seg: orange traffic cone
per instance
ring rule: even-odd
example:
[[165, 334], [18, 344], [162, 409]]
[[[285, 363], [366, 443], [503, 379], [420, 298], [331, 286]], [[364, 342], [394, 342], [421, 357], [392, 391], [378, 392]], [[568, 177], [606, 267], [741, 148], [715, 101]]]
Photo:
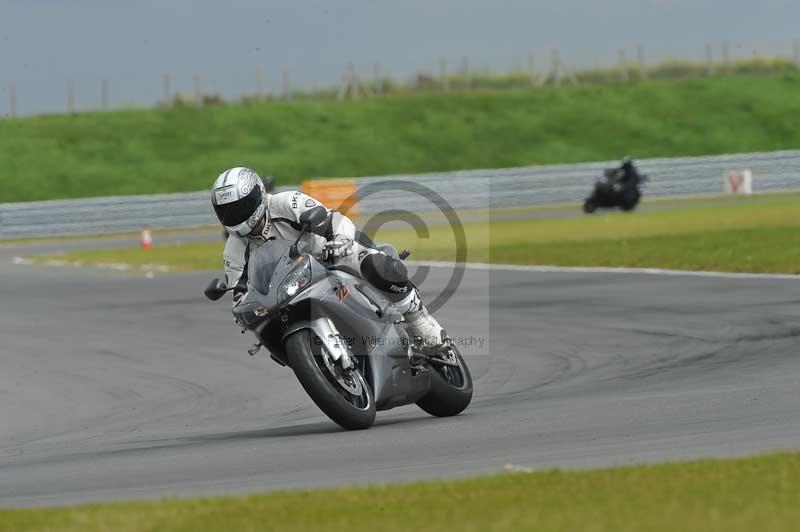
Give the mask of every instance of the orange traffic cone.
[[148, 249], [152, 247], [152, 236], [150, 231], [149, 226], [145, 225], [142, 230], [141, 234], [140, 243], [142, 249]]

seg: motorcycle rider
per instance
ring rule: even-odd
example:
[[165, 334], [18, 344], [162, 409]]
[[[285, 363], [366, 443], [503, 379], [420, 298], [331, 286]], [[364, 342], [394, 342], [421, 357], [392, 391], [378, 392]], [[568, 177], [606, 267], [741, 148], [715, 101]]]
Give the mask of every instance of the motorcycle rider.
[[621, 166], [615, 170], [615, 175], [616, 179], [622, 186], [625, 189], [638, 184], [641, 178], [635, 166], [631, 157], [627, 156], [623, 158]]
[[[227, 287], [234, 286], [234, 306], [244, 299], [247, 291], [247, 263], [252, 251], [274, 239], [295, 240], [301, 233], [300, 216], [303, 212], [321, 205], [319, 201], [299, 191], [269, 193], [259, 175], [251, 168], [235, 167], [222, 172], [212, 186], [212, 205], [219, 220], [229, 235], [223, 253]], [[410, 334], [426, 347], [435, 348], [443, 342], [443, 329], [423, 304], [419, 292], [410, 280], [405, 265], [399, 260], [357, 242], [355, 224], [348, 218], [335, 211], [330, 211], [325, 223], [311, 229], [303, 238], [315, 254], [325, 253], [337, 263], [346, 263], [353, 269], [360, 272], [363, 278], [382, 291], [404, 317]]]
[[[262, 182], [264, 185], [264, 191], [269, 194], [273, 193], [275, 188], [274, 182], [274, 178], [271, 176], [267, 176], [262, 178]], [[227, 240], [230, 235], [227, 230], [223, 228], [222, 233], [222, 239]]]

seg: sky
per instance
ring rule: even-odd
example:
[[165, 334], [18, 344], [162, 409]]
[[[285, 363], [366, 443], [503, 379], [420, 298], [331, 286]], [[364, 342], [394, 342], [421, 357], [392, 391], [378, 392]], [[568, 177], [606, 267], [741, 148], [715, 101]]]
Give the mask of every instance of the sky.
[[234, 97], [257, 90], [257, 68], [263, 68], [265, 89], [279, 91], [284, 69], [294, 87], [311, 88], [336, 84], [350, 61], [363, 76], [370, 76], [375, 62], [385, 72], [405, 80], [418, 71], [436, 71], [441, 58], [453, 69], [467, 56], [472, 68], [500, 71], [523, 67], [532, 53], [537, 67], [544, 70], [552, 49], [558, 49], [568, 67], [614, 64], [621, 48], [634, 58], [637, 44], [643, 46], [650, 61], [672, 57], [703, 59], [707, 43], [719, 54], [723, 42], [729, 42], [735, 57], [750, 57], [755, 53], [792, 55], [793, 40], [800, 38], [800, 3], [796, 0], [528, 0], [404, 0], [400, 1], [330, 0], [233, 0], [229, 2], [198, 0], [72, 0], [0, 0], [0, 116], [9, 113], [9, 83], [16, 86], [18, 114], [66, 111], [68, 79], [74, 82], [77, 110], [100, 107], [102, 80], [108, 80], [111, 107], [151, 105], [163, 96], [163, 75], [170, 74], [172, 91], [192, 94], [196, 77], [203, 91]]

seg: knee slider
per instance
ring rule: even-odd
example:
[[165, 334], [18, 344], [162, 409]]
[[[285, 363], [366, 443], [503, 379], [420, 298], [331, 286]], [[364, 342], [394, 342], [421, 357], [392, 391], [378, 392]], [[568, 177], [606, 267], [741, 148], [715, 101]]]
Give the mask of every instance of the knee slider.
[[408, 271], [405, 265], [401, 261], [380, 253], [372, 253], [364, 258], [360, 265], [360, 270], [364, 278], [374, 286], [386, 294], [389, 299], [393, 301], [399, 301], [406, 297], [412, 288], [408, 275]]

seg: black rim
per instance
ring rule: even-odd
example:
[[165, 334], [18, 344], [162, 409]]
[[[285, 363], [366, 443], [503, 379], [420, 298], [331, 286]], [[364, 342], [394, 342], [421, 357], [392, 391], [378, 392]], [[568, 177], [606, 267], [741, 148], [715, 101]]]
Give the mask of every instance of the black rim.
[[[358, 367], [352, 369], [348, 371], [343, 370], [338, 364], [330, 359], [326, 349], [321, 345], [314, 345], [318, 342], [312, 342], [312, 348], [316, 365], [339, 395], [355, 408], [361, 410], [368, 410], [371, 403], [371, 397], [364, 379]], [[360, 390], [359, 394], [354, 394], [347, 388], [356, 388]]]

